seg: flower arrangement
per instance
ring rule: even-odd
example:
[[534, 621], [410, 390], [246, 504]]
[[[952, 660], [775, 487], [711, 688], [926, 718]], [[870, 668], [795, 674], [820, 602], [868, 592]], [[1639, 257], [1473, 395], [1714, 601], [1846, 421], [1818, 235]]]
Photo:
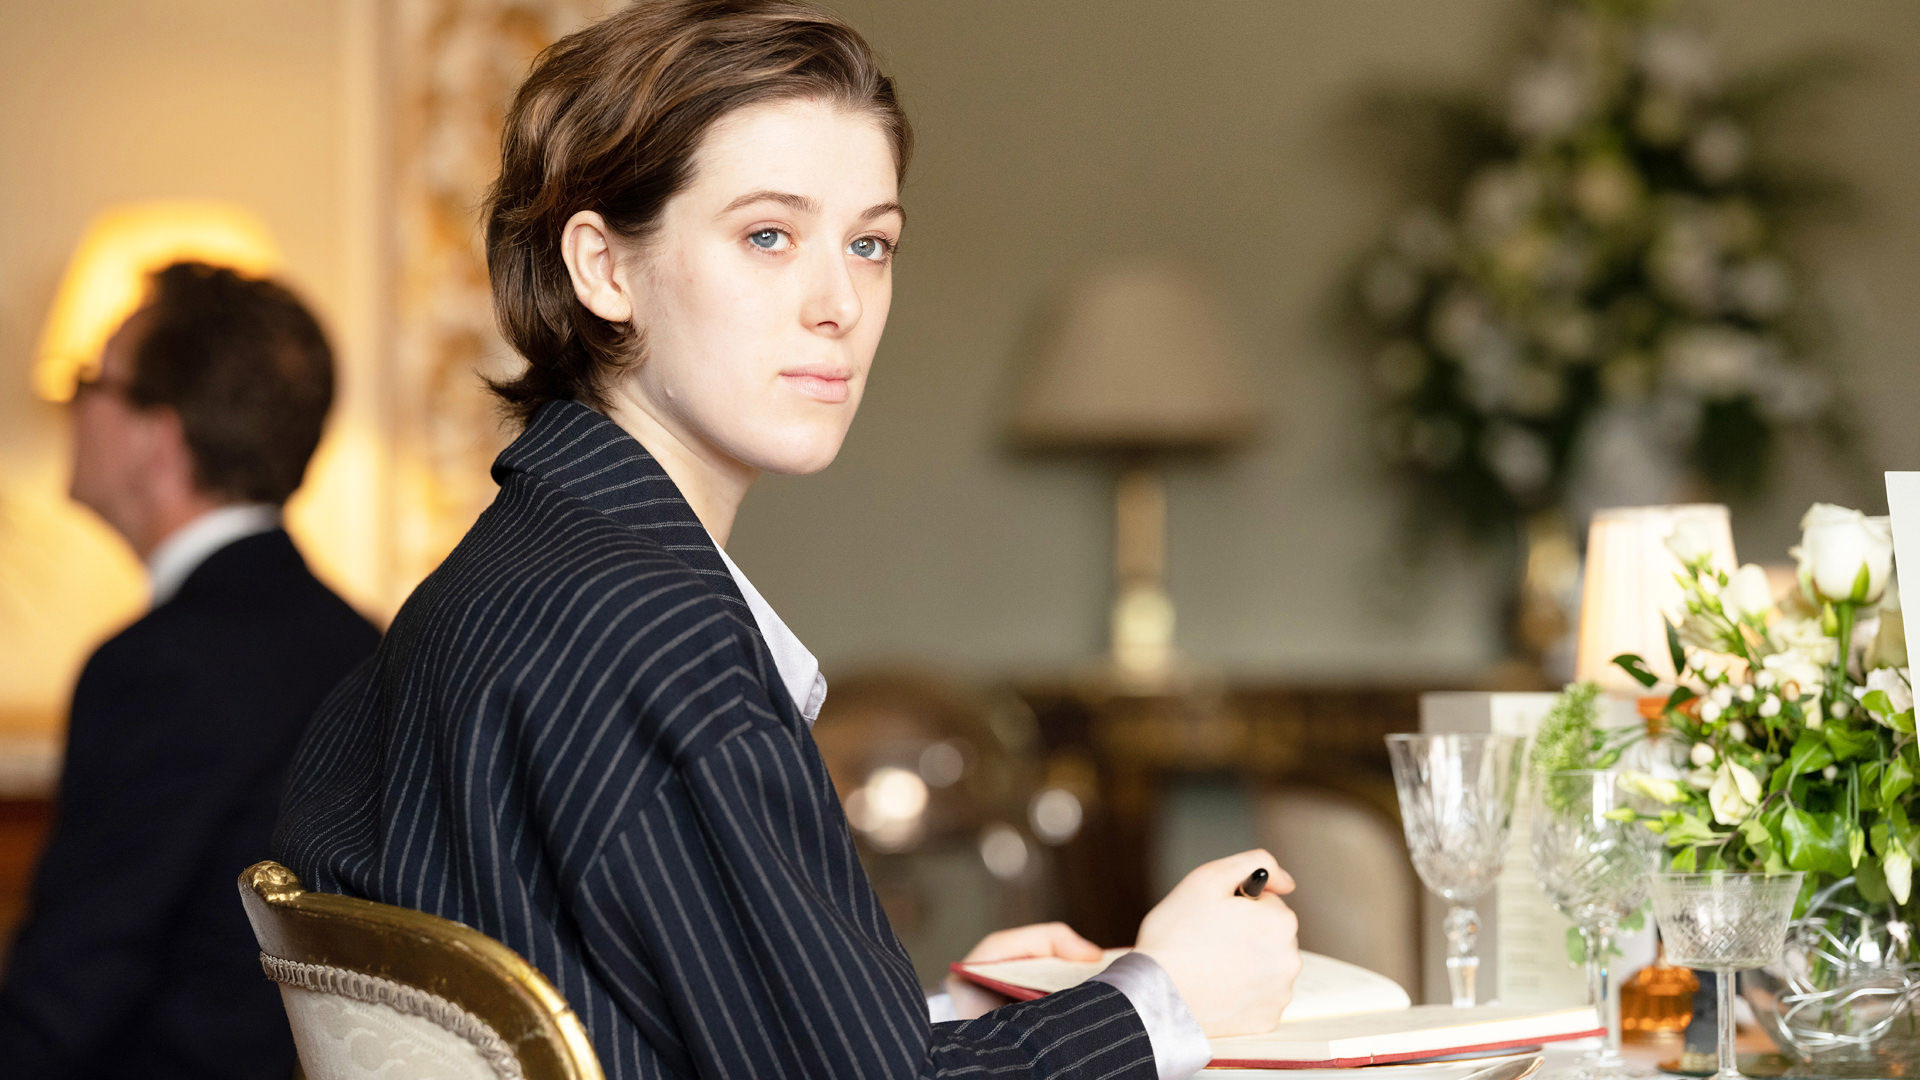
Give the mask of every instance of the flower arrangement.
[[1814, 308], [1786, 241], [1792, 214], [1836, 189], [1788, 169], [1765, 150], [1781, 102], [1798, 97], [1820, 65], [1806, 64], [1736, 79], [1722, 77], [1706, 39], [1660, 0], [1542, 0], [1539, 40], [1492, 108], [1421, 101], [1398, 144], [1439, 129], [1443, 141], [1409, 174], [1431, 179], [1423, 203], [1392, 224], [1352, 279], [1352, 306], [1364, 326], [1379, 402], [1378, 451], [1439, 512], [1480, 531], [1497, 531], [1546, 508], [1662, 501], [1692, 482], [1724, 496], [1751, 493], [1763, 481], [1771, 447], [1784, 429], [1832, 432], [1835, 392], [1813, 348]]
[[[1892, 540], [1889, 522], [1836, 506], [1816, 503], [1803, 518], [1796, 587], [1776, 602], [1759, 567], [1747, 564], [1730, 573], [1710, 565], [1705, 545], [1683, 528], [1667, 542], [1680, 564], [1687, 614], [1667, 632], [1677, 682], [1663, 709], [1685, 759], [1678, 778], [1629, 773], [1626, 781], [1659, 806], [1647, 824], [1663, 836], [1675, 869], [1798, 870], [1807, 872], [1803, 901], [1820, 888], [1851, 875], [1863, 900], [1907, 906], [1913, 899], [1913, 862], [1920, 849], [1920, 751], [1906, 647], [1892, 576]], [[1614, 661], [1650, 688], [1659, 681], [1642, 657], [1625, 655]]]

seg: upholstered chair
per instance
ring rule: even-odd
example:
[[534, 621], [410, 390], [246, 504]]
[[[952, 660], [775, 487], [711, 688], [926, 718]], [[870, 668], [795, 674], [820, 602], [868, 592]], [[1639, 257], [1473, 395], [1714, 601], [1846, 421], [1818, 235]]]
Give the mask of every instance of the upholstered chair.
[[279, 984], [306, 1080], [602, 1080], [603, 1075], [579, 1019], [546, 979], [510, 949], [466, 925], [411, 910], [344, 896], [306, 891], [288, 868], [270, 861], [251, 866], [240, 878], [240, 892], [258, 942], [266, 976]]

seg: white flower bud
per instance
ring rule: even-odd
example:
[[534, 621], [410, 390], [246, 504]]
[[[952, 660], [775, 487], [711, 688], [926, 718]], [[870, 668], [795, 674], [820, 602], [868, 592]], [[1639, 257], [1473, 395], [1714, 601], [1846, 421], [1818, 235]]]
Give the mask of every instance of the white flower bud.
[[1832, 781], [1836, 779], [1838, 775], [1838, 770], [1836, 765], [1828, 765], [1822, 771], [1823, 778], [1828, 781]]
[[1757, 711], [1761, 717], [1770, 719], [1779, 715], [1782, 708], [1780, 699], [1775, 696], [1768, 696], [1760, 702]]
[[1738, 741], [1744, 743], [1749, 739], [1749, 730], [1742, 721], [1736, 720], [1729, 725], [1728, 731], [1731, 737]]
[[1689, 754], [1689, 758], [1692, 764], [1699, 767], [1707, 767], [1714, 763], [1716, 755], [1711, 745], [1704, 743], [1697, 743], [1692, 746]]
[[1756, 693], [1754, 688], [1751, 684], [1741, 685], [1737, 693], [1739, 700], [1746, 702], [1751, 702], [1756, 698]]
[[1851, 708], [1848, 702], [1843, 699], [1834, 702], [1830, 711], [1833, 718], [1838, 719], [1844, 719], [1850, 714]]
[[1711, 724], [1718, 720], [1722, 713], [1722, 707], [1709, 699], [1703, 702], [1700, 708], [1700, 719], [1705, 723]]

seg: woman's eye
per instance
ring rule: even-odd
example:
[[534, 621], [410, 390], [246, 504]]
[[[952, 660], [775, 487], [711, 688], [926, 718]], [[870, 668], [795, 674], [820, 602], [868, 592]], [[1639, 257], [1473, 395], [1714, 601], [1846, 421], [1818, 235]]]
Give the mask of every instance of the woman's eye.
[[850, 251], [858, 257], [872, 261], [884, 261], [888, 253], [887, 247], [884, 241], [877, 237], [862, 237], [852, 242], [849, 247]]
[[764, 250], [778, 250], [786, 236], [781, 230], [768, 228], [760, 230], [750, 234], [747, 239], [750, 244]]

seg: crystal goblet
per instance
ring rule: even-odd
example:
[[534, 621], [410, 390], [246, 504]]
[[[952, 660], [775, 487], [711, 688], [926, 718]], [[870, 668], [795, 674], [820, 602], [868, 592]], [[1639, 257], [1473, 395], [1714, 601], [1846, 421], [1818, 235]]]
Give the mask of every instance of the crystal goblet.
[[1637, 821], [1623, 820], [1626, 800], [1616, 773], [1597, 770], [1556, 771], [1539, 778], [1530, 801], [1532, 863], [1536, 879], [1552, 905], [1576, 924], [1584, 941], [1590, 1004], [1606, 1019], [1607, 1035], [1602, 1046], [1583, 1064], [1582, 1074], [1597, 1078], [1625, 1076], [1627, 1067], [1620, 1051], [1620, 1017], [1617, 994], [1610, 993], [1608, 961], [1616, 928], [1647, 901], [1650, 875], [1658, 868], [1658, 838]]
[[1477, 734], [1399, 734], [1386, 736], [1409, 853], [1422, 883], [1451, 906], [1444, 925], [1450, 947], [1446, 963], [1454, 1007], [1469, 1007], [1476, 1003], [1478, 917], [1473, 904], [1493, 887], [1503, 868], [1521, 759], [1521, 740], [1512, 736]]
[[1761, 967], [1777, 959], [1784, 950], [1789, 921], [1804, 877], [1800, 872], [1769, 874], [1716, 871], [1703, 873], [1658, 873], [1650, 879], [1654, 911], [1670, 960], [1678, 965], [1715, 971], [1718, 975], [1719, 1069], [1711, 1080], [1742, 1080], [1736, 1064], [1733, 1000], [1736, 972]]

